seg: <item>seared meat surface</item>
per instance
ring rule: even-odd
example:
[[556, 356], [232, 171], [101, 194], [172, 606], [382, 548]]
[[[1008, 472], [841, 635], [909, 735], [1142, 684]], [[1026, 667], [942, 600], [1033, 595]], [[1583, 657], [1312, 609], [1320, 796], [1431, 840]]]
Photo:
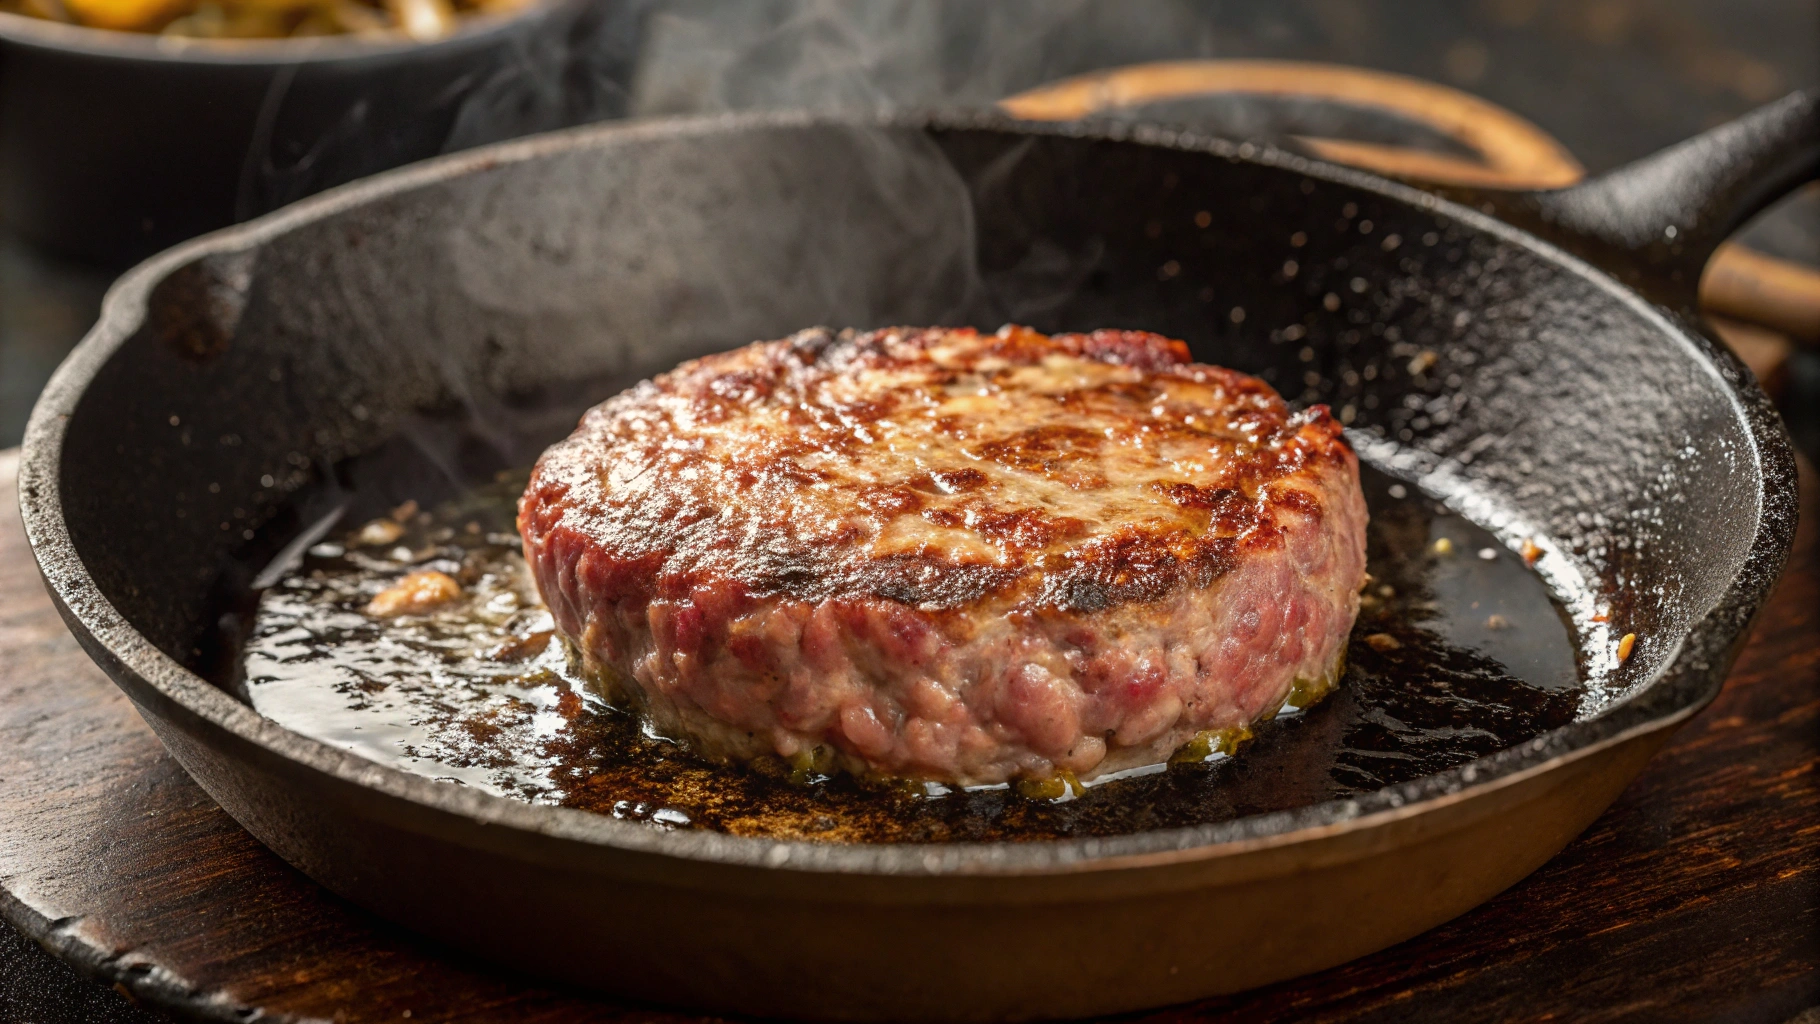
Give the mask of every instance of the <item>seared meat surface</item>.
[[526, 555], [559, 632], [592, 681], [704, 756], [734, 762], [774, 756], [800, 766], [963, 784], [1097, 775], [1163, 760], [1185, 745], [1235, 731], [1331, 686], [1364, 582], [1366, 513], [1355, 458], [1323, 406], [1293, 413], [1267, 384], [1237, 372], [1190, 362], [1184, 344], [1137, 331], [1050, 336], [1011, 326], [991, 335], [967, 329], [891, 329], [859, 334], [815, 330], [693, 361], [601, 404], [539, 461], [519, 508]]

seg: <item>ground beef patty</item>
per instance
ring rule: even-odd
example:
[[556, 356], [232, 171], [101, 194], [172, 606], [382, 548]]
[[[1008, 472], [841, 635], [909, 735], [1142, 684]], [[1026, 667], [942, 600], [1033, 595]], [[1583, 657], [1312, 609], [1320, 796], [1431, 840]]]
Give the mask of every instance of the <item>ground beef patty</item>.
[[1189, 360], [1185, 344], [1148, 333], [1110, 330], [1053, 337], [1010, 326], [990, 335], [967, 329], [814, 330], [690, 362], [601, 404], [539, 461], [518, 511], [527, 557], [559, 630], [593, 682], [646, 715], [653, 727], [709, 757], [734, 762], [774, 756], [798, 766], [963, 784], [1094, 776], [1163, 760], [1182, 747], [1228, 736], [1332, 684], [1365, 578], [1365, 511], [1355, 458], [1324, 406], [1293, 413], [1262, 380]]

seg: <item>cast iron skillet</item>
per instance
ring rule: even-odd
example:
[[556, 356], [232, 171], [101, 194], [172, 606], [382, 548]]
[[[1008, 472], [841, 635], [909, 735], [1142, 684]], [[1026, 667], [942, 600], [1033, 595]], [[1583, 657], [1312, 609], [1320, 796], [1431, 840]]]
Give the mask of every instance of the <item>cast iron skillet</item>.
[[[1101, 1014], [1191, 999], [1318, 970], [1413, 935], [1476, 905], [1544, 863], [1608, 804], [1675, 727], [1712, 698], [1784, 559], [1795, 524], [1795, 469], [1783, 429], [1748, 374], [1690, 315], [1697, 271], [1722, 236], [1820, 161], [1816, 97], [1800, 93], [1614, 175], [1556, 194], [1471, 197], [1484, 211], [1303, 157], [1148, 127], [1035, 127], [975, 114], [857, 123], [790, 114], [617, 125], [539, 137], [441, 160], [348, 187], [160, 255], [118, 282], [95, 329], [49, 385], [30, 422], [20, 480], [25, 523], [42, 571], [71, 628], [201, 785], [260, 840], [335, 892], [451, 945], [542, 974], [707, 1010], [845, 1019], [989, 1019]], [[1053, 330], [1118, 324], [1188, 338], [1199, 357], [1271, 376], [1290, 397], [1354, 408], [1354, 439], [1374, 461], [1461, 505], [1504, 538], [1545, 537], [1544, 571], [1582, 574], [1640, 642], [1619, 668], [1606, 647], [1583, 652], [1615, 688], [1604, 709], [1516, 748], [1367, 796], [1201, 827], [1104, 839], [1005, 844], [834, 845], [678, 832], [493, 797], [385, 768], [280, 728], [192, 671], [218, 626], [213, 595], [328, 468], [454, 411], [464, 444], [526, 460], [610, 389], [702, 353], [812, 325], [1007, 321]]]

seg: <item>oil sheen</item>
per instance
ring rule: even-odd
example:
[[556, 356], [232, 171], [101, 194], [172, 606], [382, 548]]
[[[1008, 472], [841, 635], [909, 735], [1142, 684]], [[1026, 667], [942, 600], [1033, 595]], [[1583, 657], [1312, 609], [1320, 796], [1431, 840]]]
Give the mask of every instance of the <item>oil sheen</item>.
[[[1572, 721], [1584, 689], [1570, 622], [1542, 579], [1490, 534], [1381, 472], [1362, 469], [1369, 509], [1369, 583], [1339, 688], [1322, 702], [1263, 723], [1242, 747], [1128, 772], [1050, 800], [1003, 787], [965, 791], [820, 777], [780, 763], [737, 769], [703, 762], [597, 698], [572, 674], [520, 554], [512, 517], [524, 474], [511, 474], [425, 513], [410, 508], [315, 543], [297, 568], [262, 593], [242, 650], [244, 694], [259, 712], [293, 730], [398, 769], [528, 802], [568, 806], [670, 829], [695, 828], [745, 835], [855, 842], [950, 842], [1104, 836], [1204, 824], [1369, 792], [1462, 764]], [[412, 571], [441, 572], [462, 583], [461, 595], [422, 614], [379, 619], [365, 610], [375, 595]]]

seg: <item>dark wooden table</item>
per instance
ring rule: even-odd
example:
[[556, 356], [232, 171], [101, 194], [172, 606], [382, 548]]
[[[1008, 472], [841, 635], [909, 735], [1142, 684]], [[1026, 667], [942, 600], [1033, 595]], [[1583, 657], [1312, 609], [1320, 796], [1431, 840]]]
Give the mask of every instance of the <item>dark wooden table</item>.
[[[1802, 527], [1787, 574], [1757, 623], [1750, 643], [1718, 701], [1679, 733], [1610, 811], [1541, 871], [1479, 909], [1412, 941], [1317, 976], [1146, 1016], [1154, 1021], [1682, 1021], [1781, 1024], [1820, 1001], [1820, 522], [1815, 473], [1802, 464]], [[458, 961], [330, 896], [259, 845], [192, 783], [64, 629], [40, 586], [19, 526], [13, 490], [14, 455], [3, 453], [0, 467], [0, 917], [72, 965], [129, 995], [74, 989], [37, 1003], [0, 983], [0, 1020], [140, 1021], [151, 1007], [215, 1019], [322, 1019], [336, 1021], [681, 1021], [693, 1018], [552, 988]], [[25, 962], [36, 950], [0, 946], [0, 965]]]

